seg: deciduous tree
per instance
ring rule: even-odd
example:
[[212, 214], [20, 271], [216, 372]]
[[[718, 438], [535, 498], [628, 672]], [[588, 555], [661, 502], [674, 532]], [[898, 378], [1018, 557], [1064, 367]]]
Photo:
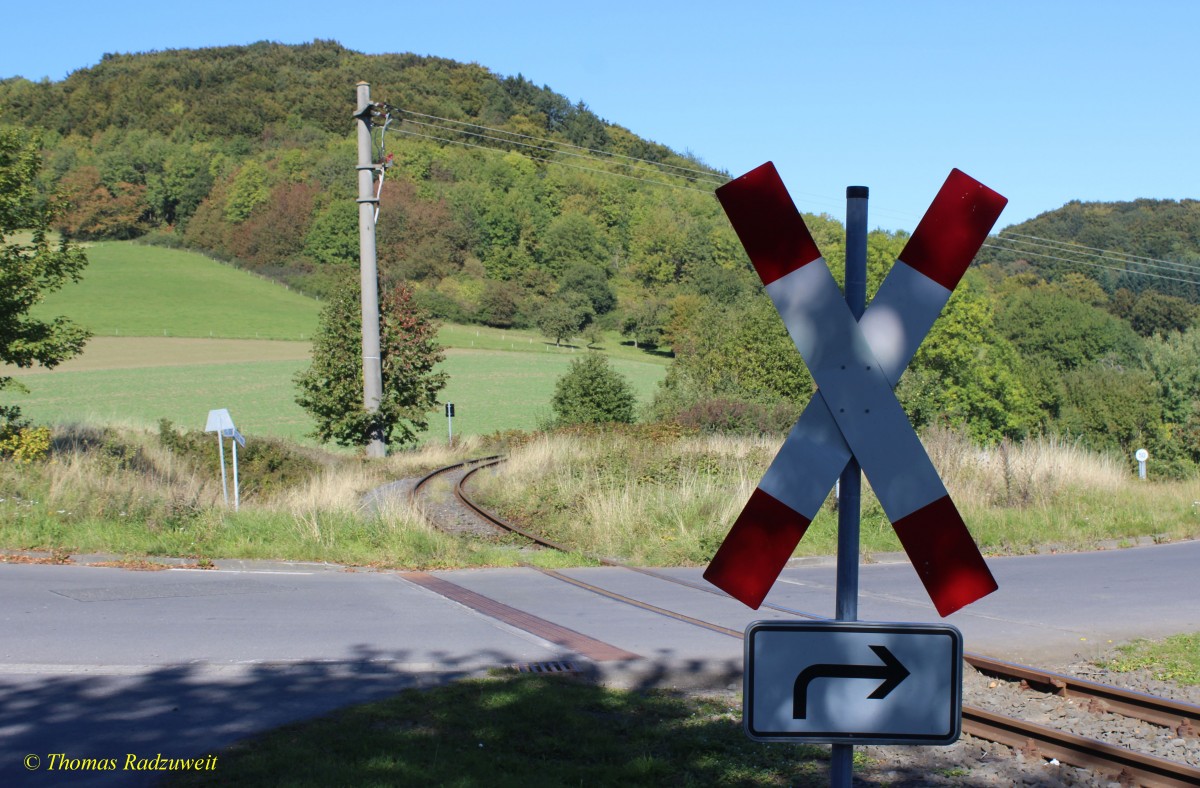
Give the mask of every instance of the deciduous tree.
[[382, 428], [385, 442], [394, 447], [412, 444], [428, 425], [428, 414], [437, 406], [437, 395], [447, 382], [447, 374], [434, 369], [443, 358], [442, 349], [436, 342], [437, 326], [414, 304], [411, 291], [403, 284], [386, 294], [380, 302], [381, 324], [382, 399], [378, 413], [370, 414], [363, 405], [363, 386], [360, 300], [357, 280], [347, 279], [336, 289], [322, 313], [319, 331], [314, 341], [312, 365], [296, 377], [298, 403], [313, 416], [317, 426], [312, 436], [324, 442], [332, 441], [344, 446], [365, 446], [371, 439], [373, 423]]
[[536, 323], [540, 331], [546, 336], [555, 340], [556, 345], [561, 345], [563, 341], [568, 340], [580, 334], [591, 321], [594, 316], [592, 309], [586, 298], [577, 296], [573, 298], [556, 298], [549, 301], [542, 307], [536, 318]]
[[[30, 309], [68, 281], [77, 281], [88, 260], [81, 248], [64, 240], [54, 245], [49, 238], [49, 226], [57, 205], [37, 192], [36, 179], [41, 162], [38, 138], [23, 130], [0, 127], [0, 362], [26, 368], [36, 364], [51, 368], [80, 352], [90, 335], [87, 330], [62, 316], [47, 320], [30, 317]], [[0, 407], [0, 419], [12, 425], [19, 421], [19, 408], [15, 406]], [[17, 230], [31, 230], [31, 240], [26, 243], [8, 238]], [[0, 389], [20, 387], [9, 375], [0, 378]]]

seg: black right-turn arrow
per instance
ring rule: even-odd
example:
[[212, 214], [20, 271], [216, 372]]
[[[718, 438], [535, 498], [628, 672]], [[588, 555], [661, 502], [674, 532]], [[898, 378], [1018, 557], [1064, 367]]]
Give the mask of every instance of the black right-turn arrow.
[[820, 664], [809, 666], [802, 671], [795, 680], [793, 694], [793, 719], [805, 719], [807, 715], [807, 700], [808, 688], [812, 681], [823, 678], [879, 679], [883, 682], [867, 697], [871, 699], [882, 699], [888, 696], [910, 673], [884, 645], [870, 645], [871, 650], [883, 661], [883, 665], [862, 665]]

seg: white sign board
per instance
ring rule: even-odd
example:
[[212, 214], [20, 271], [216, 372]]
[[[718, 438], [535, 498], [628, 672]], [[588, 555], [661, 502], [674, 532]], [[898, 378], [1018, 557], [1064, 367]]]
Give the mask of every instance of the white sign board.
[[210, 410], [207, 417], [205, 431], [208, 432], [221, 432], [236, 429], [228, 409], [222, 408]]
[[951, 625], [823, 621], [803, 622], [760, 621], [749, 624], [745, 639], [744, 724], [748, 736], [754, 740], [854, 744], [952, 744], [961, 733], [963, 642], [961, 632]]

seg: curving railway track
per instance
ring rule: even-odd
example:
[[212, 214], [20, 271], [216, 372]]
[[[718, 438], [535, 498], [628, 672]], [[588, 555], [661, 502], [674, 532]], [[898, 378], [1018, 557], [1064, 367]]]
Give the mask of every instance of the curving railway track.
[[[1019, 750], [1028, 758], [1040, 758], [1087, 769], [1123, 785], [1160, 786], [1200, 786], [1200, 767], [981, 708], [963, 705], [963, 732]], [[1168, 731], [1171, 737], [1195, 741], [1200, 734], [1200, 706], [1118, 688], [1028, 666], [1018, 665], [976, 654], [965, 654], [964, 661], [981, 674], [1031, 692], [1057, 696], [1094, 715], [1113, 714], [1142, 721]], [[492, 456], [437, 469], [415, 483], [410, 495], [418, 503], [434, 479], [453, 475], [453, 496], [478, 522], [505, 534], [515, 534], [545, 549], [572, 552], [567, 548], [504, 520], [475, 503], [463, 488], [475, 473], [501, 463], [504, 457]], [[743, 632], [648, 603], [553, 570], [526, 565], [541, 574], [617, 601], [733, 638], [743, 639]], [[715, 587], [610, 559], [597, 558], [598, 563], [638, 573], [714, 595], [728, 596]], [[762, 607], [788, 615], [825, 621], [828, 617], [767, 602]], [[445, 514], [430, 518], [435, 526], [445, 528]]]

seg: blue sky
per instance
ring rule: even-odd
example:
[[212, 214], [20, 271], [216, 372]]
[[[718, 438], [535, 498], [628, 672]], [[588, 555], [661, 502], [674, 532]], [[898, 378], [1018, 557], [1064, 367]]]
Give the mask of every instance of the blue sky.
[[304, 0], [183, 3], [66, 1], [9, 6], [0, 30], [0, 77], [58, 78], [96, 63], [103, 54], [274, 41], [295, 44], [321, 37], [367, 53], [414, 52], [478, 63], [504, 76], [520, 73], [590, 107], [602, 117], [736, 175], [773, 159], [801, 209], [843, 217], [846, 185], [869, 185], [872, 226], [910, 230], [951, 168], [958, 167], [1011, 198], [1000, 227], [1026, 219], [1075, 199], [1200, 198], [1200, 63], [1195, 55], [1200, 2], [1144, 0], [1140, 2], [708, 2], [489, 2], [434, 0], [347, 4]]

